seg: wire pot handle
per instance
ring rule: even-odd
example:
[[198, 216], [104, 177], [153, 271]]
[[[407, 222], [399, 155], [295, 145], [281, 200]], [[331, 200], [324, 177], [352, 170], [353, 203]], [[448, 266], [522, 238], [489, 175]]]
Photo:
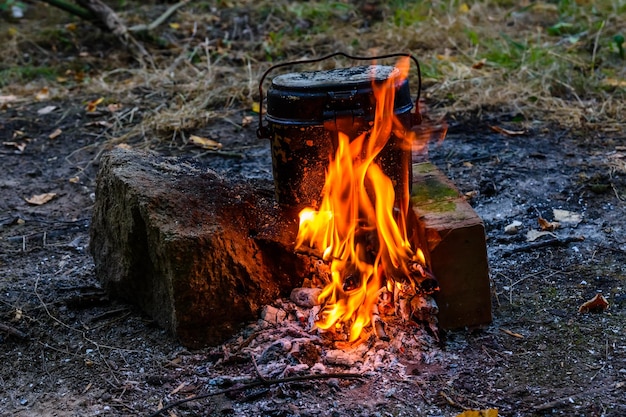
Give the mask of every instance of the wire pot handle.
[[257, 137], [261, 139], [269, 138], [269, 131], [268, 127], [263, 125], [263, 117], [262, 106], [264, 98], [263, 83], [268, 75], [273, 71], [279, 68], [302, 64], [310, 64], [320, 62], [338, 56], [342, 56], [348, 59], [355, 60], [369, 61], [387, 59], [397, 57], [408, 57], [415, 63], [418, 75], [418, 88], [415, 103], [415, 112], [413, 115], [413, 123], [418, 125], [421, 121], [421, 116], [419, 110], [419, 102], [421, 91], [422, 82], [420, 65], [417, 59], [409, 53], [397, 53], [367, 57], [349, 55], [343, 52], [336, 52], [319, 58], [287, 62], [274, 65], [264, 72], [259, 82], [260, 105], [259, 112], [259, 127], [257, 130]]

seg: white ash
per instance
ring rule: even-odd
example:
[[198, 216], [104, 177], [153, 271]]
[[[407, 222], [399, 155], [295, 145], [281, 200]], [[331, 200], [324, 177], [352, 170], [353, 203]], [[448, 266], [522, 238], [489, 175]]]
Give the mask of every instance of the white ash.
[[[302, 307], [290, 300], [280, 299], [262, 309], [261, 318], [242, 332], [240, 336], [231, 342], [223, 345], [224, 358], [217, 363], [239, 356], [243, 362], [254, 359], [257, 371], [263, 378], [281, 378], [289, 376], [319, 373], [349, 372], [367, 375], [393, 373], [394, 376], [407, 377], [406, 364], [444, 362], [444, 353], [438, 345], [436, 335], [429, 327], [435, 320], [427, 315], [436, 311], [436, 307], [429, 300], [419, 301], [412, 299], [407, 303], [419, 307], [416, 315], [423, 324], [391, 316], [381, 316], [376, 318], [384, 322], [385, 339], [383, 341], [371, 325], [364, 329], [359, 340], [354, 343], [347, 342], [347, 334], [338, 334], [319, 329], [315, 324], [321, 306]], [[399, 309], [402, 317], [407, 316], [406, 310]]]

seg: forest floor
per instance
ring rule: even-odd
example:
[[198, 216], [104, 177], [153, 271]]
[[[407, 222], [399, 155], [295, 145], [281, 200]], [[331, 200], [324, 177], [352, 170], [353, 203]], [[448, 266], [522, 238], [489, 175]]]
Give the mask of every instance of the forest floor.
[[[49, 24], [77, 50], [58, 52], [55, 41], [14, 43], [57, 73], [50, 78], [13, 78], [0, 89], [0, 191], [0, 415], [29, 416], [147, 416], [175, 401], [229, 387], [241, 377], [257, 377], [254, 364], [223, 361], [226, 348], [244, 337], [246, 330], [223, 346], [189, 351], [135, 307], [110, 299], [100, 288], [88, 249], [91, 212], [100, 155], [121, 144], [170, 156], [185, 156], [228, 177], [272, 181], [269, 143], [257, 139], [253, 107], [262, 61], [227, 45], [209, 45], [224, 58], [203, 74], [191, 53], [171, 56], [169, 71], [197, 71], [200, 89], [215, 88], [206, 96], [193, 96], [193, 83], [188, 72], [181, 85], [158, 78], [158, 72], [143, 72], [131, 61], [126, 69], [109, 69], [107, 59], [131, 59], [116, 49], [114, 37], [89, 49], [76, 34], [89, 26], [68, 30], [64, 17]], [[458, 186], [486, 225], [494, 321], [483, 329], [447, 332], [436, 361], [429, 362], [417, 351], [415, 369], [407, 374], [380, 371], [357, 380], [302, 381], [189, 401], [162, 414], [180, 416], [225, 415], [312, 416], [453, 416], [470, 409], [497, 409], [500, 415], [622, 416], [626, 414], [626, 235], [626, 126], [620, 113], [591, 114], [602, 106], [558, 108], [554, 113], [572, 116], [536, 118], [537, 110], [484, 102], [475, 108], [455, 107], [441, 91], [444, 76], [426, 81], [426, 103], [445, 116], [449, 129], [444, 141], [431, 144], [429, 158]], [[244, 38], [250, 21], [242, 11], [218, 13], [207, 7], [202, 13], [227, 21], [232, 40]], [[610, 305], [606, 311], [580, 313], [580, 305], [600, 293]], [[533, 231], [541, 231], [540, 218], [552, 223], [560, 218], [560, 227], [534, 241], [546, 244], [530, 246]], [[208, 151], [189, 142], [190, 133], [222, 143], [221, 151]], [[516, 234], [505, 233], [505, 227], [516, 221], [521, 223]], [[188, 26], [194, 21], [187, 13], [179, 21]], [[270, 13], [263, 22], [266, 27], [276, 24]], [[254, 38], [263, 25], [251, 25]], [[306, 31], [307, 18], [302, 18], [300, 31]], [[169, 32], [183, 30], [170, 25]]]

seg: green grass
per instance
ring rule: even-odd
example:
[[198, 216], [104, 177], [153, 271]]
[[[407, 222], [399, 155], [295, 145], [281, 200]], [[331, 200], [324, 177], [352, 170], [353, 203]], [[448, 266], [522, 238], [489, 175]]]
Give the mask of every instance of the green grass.
[[34, 80], [41, 79], [52, 81], [58, 76], [56, 69], [47, 67], [41, 67], [29, 65], [24, 66], [17, 66], [4, 69], [0, 69], [0, 88], [2, 88], [14, 84], [23, 83], [27, 83]]
[[[157, 122], [146, 119], [168, 134], [162, 127], [183, 119], [191, 125], [202, 124], [207, 110], [223, 110], [225, 102], [232, 108], [247, 109], [258, 99], [257, 93], [259, 76], [272, 64], [320, 56], [339, 51], [356, 55], [371, 56], [396, 52], [410, 52], [420, 60], [426, 96], [431, 111], [456, 115], [496, 112], [515, 115], [516, 120], [554, 122], [575, 126], [622, 125], [626, 120], [626, 66], [624, 37], [626, 33], [626, 0], [520, 2], [509, 0], [485, 0], [473, 2], [455, 0], [371, 2], [375, 9], [366, 9], [363, 2], [331, 1], [243, 0], [235, 2], [221, 0], [191, 2], [178, 11], [170, 20], [180, 26], [177, 30], [165, 23], [154, 32], [152, 39], [169, 39], [167, 46], [145, 40], [155, 60], [155, 68], [140, 68], [124, 55], [124, 48], [110, 35], [106, 38], [86, 22], [70, 33], [65, 28], [66, 22], [77, 22], [59, 11], [45, 10], [37, 17], [14, 24], [17, 36], [0, 29], [0, 40], [6, 47], [0, 62], [0, 86], [37, 81], [48, 85], [69, 61], [80, 67], [88, 65], [95, 80], [101, 75], [104, 81], [83, 86], [109, 94], [125, 94], [135, 86], [142, 86], [137, 91], [165, 89], [171, 97], [185, 97], [184, 109], [168, 105], [154, 115]], [[167, 6], [156, 2], [150, 5], [127, 0], [112, 3], [124, 21], [134, 24], [152, 22]], [[99, 59], [97, 55], [77, 56], [77, 50], [92, 51], [88, 46], [101, 39], [108, 39], [101, 51], [107, 59]], [[348, 60], [338, 59], [332, 62], [313, 65], [305, 69], [352, 65]], [[124, 75], [125, 84], [115, 84], [116, 76], [106, 76], [109, 71]], [[235, 22], [243, 19], [239, 35], [234, 35]], [[30, 67], [32, 62], [45, 62], [49, 68]], [[412, 71], [411, 86], [417, 84]], [[150, 125], [142, 129], [149, 134]]]

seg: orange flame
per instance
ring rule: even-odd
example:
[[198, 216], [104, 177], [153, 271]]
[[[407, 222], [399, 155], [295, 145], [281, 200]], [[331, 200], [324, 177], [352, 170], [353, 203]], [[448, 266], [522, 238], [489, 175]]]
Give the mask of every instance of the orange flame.
[[[330, 261], [331, 281], [318, 297], [324, 307], [316, 326], [322, 329], [338, 328], [344, 323], [350, 326], [350, 341], [357, 340], [363, 328], [372, 323], [372, 313], [381, 289], [385, 284], [391, 288], [395, 279], [408, 280], [409, 273], [407, 265], [409, 261], [425, 263], [421, 249], [413, 250], [407, 236], [406, 219], [408, 211], [408, 191], [397, 200], [391, 180], [374, 161], [393, 133], [409, 150], [414, 138], [414, 133], [405, 129], [394, 113], [395, 84], [407, 77], [410, 63], [407, 57], [396, 65], [397, 70], [382, 84], [373, 83], [373, 90], [377, 105], [371, 130], [352, 139], [342, 132], [338, 132], [338, 145], [329, 165], [318, 211], [306, 207], [300, 214], [300, 225], [296, 242], [296, 250], [305, 244], [320, 251], [325, 261]], [[395, 201], [399, 202], [399, 213], [396, 220], [394, 213]]]

